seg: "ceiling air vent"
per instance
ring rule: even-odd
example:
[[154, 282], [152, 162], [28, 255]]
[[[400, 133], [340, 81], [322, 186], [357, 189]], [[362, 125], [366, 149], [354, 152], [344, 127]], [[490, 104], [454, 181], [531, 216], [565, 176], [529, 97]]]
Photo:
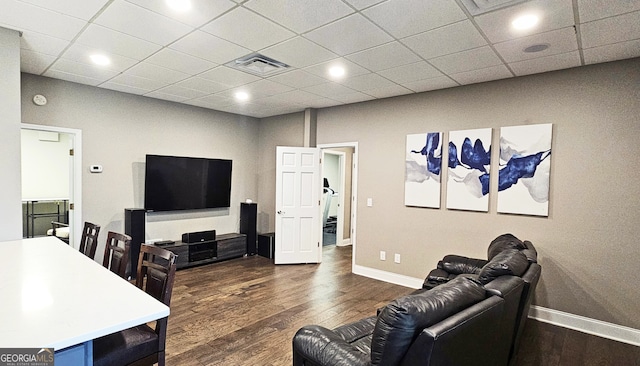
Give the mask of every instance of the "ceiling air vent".
[[260, 54], [254, 53], [230, 62], [225, 65], [245, 72], [264, 77], [271, 76], [286, 71], [289, 66], [281, 62], [272, 59]]
[[530, 0], [462, 0], [462, 2], [469, 12], [474, 16], [499, 9], [505, 8], [514, 5], [525, 2]]

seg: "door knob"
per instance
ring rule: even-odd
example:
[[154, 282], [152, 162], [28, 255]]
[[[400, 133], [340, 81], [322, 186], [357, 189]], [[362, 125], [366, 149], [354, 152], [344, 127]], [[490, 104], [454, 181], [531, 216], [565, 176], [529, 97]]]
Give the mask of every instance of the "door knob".
[[276, 214], [284, 214], [284, 212], [280, 210], [276, 212], [278, 213]]

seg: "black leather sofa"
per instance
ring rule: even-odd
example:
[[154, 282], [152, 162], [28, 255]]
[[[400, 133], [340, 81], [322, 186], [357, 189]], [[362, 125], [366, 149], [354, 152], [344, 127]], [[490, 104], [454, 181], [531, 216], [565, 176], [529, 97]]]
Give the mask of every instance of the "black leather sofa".
[[[424, 288], [395, 300], [379, 311], [378, 315], [366, 318], [331, 330], [318, 325], [309, 325], [300, 329], [293, 338], [293, 366], [366, 365], [396, 366], [400, 365], [507, 365], [512, 357], [518, 326], [522, 323], [523, 311], [529, 307], [521, 302], [529, 300], [539, 276], [539, 267], [530, 260], [520, 247], [513, 247], [513, 239], [502, 236], [491, 242], [489, 260], [460, 260], [448, 267], [445, 262], [436, 269], [445, 271], [454, 267], [459, 269], [446, 273], [437, 271], [432, 279], [426, 278]], [[531, 277], [528, 285], [523, 277]], [[463, 273], [463, 267], [470, 273]]]

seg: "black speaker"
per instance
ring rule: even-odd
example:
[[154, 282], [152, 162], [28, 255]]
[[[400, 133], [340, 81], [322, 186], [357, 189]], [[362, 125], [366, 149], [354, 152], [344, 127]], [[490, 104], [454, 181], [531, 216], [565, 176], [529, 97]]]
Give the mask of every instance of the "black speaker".
[[131, 236], [132, 239], [130, 247], [130, 263], [127, 267], [127, 275], [131, 276], [131, 278], [136, 278], [137, 272], [137, 267], [141, 244], [145, 242], [146, 228], [145, 229], [146, 215], [146, 211], [143, 209], [135, 209], [125, 209], [125, 234]]
[[215, 240], [216, 236], [216, 230], [209, 230], [207, 231], [194, 232], [186, 233], [182, 234], [182, 242], [187, 243], [195, 243], [200, 242], [211, 241]]
[[257, 204], [253, 203], [241, 203], [240, 220], [240, 233], [247, 235], [247, 249], [246, 253], [249, 255], [256, 255], [257, 229]]

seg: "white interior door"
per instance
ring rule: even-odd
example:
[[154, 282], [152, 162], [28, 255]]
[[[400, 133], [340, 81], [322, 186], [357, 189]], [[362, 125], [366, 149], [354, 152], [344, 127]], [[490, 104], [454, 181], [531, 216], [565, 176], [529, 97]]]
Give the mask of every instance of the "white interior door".
[[319, 149], [315, 148], [287, 147], [277, 147], [276, 182], [275, 229], [276, 227], [274, 260], [275, 264], [319, 263], [322, 257], [320, 211], [320, 168]]

